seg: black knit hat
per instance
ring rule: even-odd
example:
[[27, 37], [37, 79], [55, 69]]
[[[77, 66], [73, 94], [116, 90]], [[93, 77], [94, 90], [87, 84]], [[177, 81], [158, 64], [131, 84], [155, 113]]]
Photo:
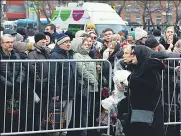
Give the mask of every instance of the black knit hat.
[[35, 40], [35, 42], [36, 44], [39, 40], [46, 39], [46, 37], [44, 33], [39, 32], [35, 34], [34, 38]]
[[161, 31], [158, 29], [157, 29], [153, 31], [153, 35], [156, 36], [161, 36]]
[[145, 41], [145, 45], [149, 47], [150, 48], [154, 48], [159, 45], [159, 43], [155, 38], [154, 36], [149, 36], [147, 40]]
[[51, 34], [49, 32], [45, 32], [43, 33], [51, 38]]

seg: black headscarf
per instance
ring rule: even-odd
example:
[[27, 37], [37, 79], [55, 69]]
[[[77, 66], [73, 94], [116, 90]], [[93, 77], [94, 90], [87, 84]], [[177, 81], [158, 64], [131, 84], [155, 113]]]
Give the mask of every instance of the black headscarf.
[[164, 65], [157, 59], [155, 59], [151, 58], [151, 52], [149, 48], [143, 45], [137, 45], [133, 47], [133, 52], [136, 56], [138, 61], [138, 64], [136, 66], [135, 73], [137, 76], [141, 76], [145, 71], [156, 70], [156, 71], [158, 70], [159, 72], [164, 69]]
[[137, 66], [140, 67], [142, 64], [143, 66], [143, 64], [147, 59], [151, 58], [151, 53], [149, 49], [147, 49], [149, 48], [143, 45], [135, 45], [137, 46], [133, 46], [133, 53], [136, 55], [138, 62]]

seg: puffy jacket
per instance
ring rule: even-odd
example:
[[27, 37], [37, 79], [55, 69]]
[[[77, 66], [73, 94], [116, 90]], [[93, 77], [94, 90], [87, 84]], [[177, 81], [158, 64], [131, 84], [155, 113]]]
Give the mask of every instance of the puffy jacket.
[[[1, 90], [4, 91], [5, 87], [5, 82], [7, 85], [7, 90], [12, 90], [13, 84], [14, 82], [14, 86], [15, 90], [14, 88], [15, 94], [17, 91], [17, 94], [20, 86], [20, 83], [24, 83], [23, 82], [25, 79], [25, 70], [23, 66], [21, 68], [21, 63], [15, 63], [11, 62], [11, 63], [0, 62], [0, 82]], [[12, 51], [10, 56], [9, 54], [9, 56], [4, 53], [0, 47], [0, 59], [7, 60], [15, 60], [20, 59], [20, 56], [16, 53], [13, 51]], [[11, 95], [11, 91], [7, 91], [7, 95]], [[6, 82], [7, 79], [7, 84]]]

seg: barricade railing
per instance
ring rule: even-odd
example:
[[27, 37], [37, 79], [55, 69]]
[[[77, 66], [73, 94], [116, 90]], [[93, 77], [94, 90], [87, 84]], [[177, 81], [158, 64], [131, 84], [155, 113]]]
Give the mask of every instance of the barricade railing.
[[[109, 113], [107, 113], [101, 108], [102, 92], [104, 87], [109, 91], [111, 90], [112, 74], [112, 67], [109, 61], [100, 59], [88, 60], [76, 60], [72, 59], [62, 60], [50, 60], [0, 60], [0, 84], [1, 88], [0, 101], [0, 118], [1, 122], [0, 127], [0, 135], [14, 135], [46, 133], [53, 133], [58, 132], [65, 133], [68, 131], [83, 131], [87, 134], [86, 130], [102, 130], [109, 135], [110, 120]], [[102, 113], [104, 113], [104, 119], [103, 117]]]
[[[169, 125], [176, 125], [176, 128], [177, 126], [179, 131], [181, 123], [180, 117], [181, 115], [181, 85], [180, 87], [181, 81], [180, 79], [181, 75], [181, 58], [169, 58], [161, 60], [165, 65], [165, 69], [162, 72], [162, 100], [164, 112], [164, 125], [166, 126], [166, 130]], [[123, 59], [119, 59], [115, 65], [118, 70], [124, 69], [124, 64]]]

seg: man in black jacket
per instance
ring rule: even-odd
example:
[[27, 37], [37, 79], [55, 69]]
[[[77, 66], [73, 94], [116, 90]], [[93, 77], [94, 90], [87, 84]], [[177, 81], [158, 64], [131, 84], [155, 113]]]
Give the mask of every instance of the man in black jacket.
[[[0, 62], [0, 91], [0, 108], [1, 106], [0, 115], [0, 133], [4, 131], [3, 128], [3, 124], [5, 127], [5, 132], [10, 132], [11, 130], [11, 125], [12, 123], [12, 131], [17, 132], [19, 126], [18, 122], [20, 102], [24, 103], [24, 99], [21, 99], [21, 101], [18, 100], [20, 100], [20, 96], [19, 96], [21, 93], [21, 97], [25, 96], [23, 89], [25, 78], [25, 70], [21, 63], [13, 62]], [[0, 54], [0, 60], [14, 60], [21, 59], [19, 55], [13, 51], [13, 43], [15, 39], [9, 34], [4, 34], [6, 35], [2, 35], [1, 39]], [[21, 112], [23, 111], [23, 107], [21, 107]], [[11, 122], [11, 121], [13, 117], [13, 121]]]
[[[65, 114], [67, 122], [66, 124], [68, 128], [68, 126], [70, 122], [72, 113], [72, 107], [74, 95], [75, 83], [75, 62], [52, 62], [50, 66], [50, 79], [52, 99], [53, 100], [61, 101]], [[71, 50], [70, 39], [67, 35], [63, 34], [61, 34], [59, 39], [58, 39], [54, 49], [51, 54], [50, 59], [64, 60], [69, 59], [73, 59], [73, 51]]]
[[[36, 93], [38, 97], [37, 101], [35, 99], [35, 124], [34, 129], [37, 130], [39, 129], [39, 123], [43, 118], [43, 114], [45, 110], [47, 104], [48, 96], [49, 98], [48, 89], [48, 79], [49, 67], [49, 63], [47, 62], [31, 62], [30, 65], [30, 84], [29, 84], [33, 89]], [[34, 35], [35, 42], [35, 46], [34, 44], [35, 49], [29, 52], [28, 57], [28, 59], [37, 60], [42, 60], [49, 59], [49, 51], [46, 45], [46, 37], [44, 33], [38, 33]]]

